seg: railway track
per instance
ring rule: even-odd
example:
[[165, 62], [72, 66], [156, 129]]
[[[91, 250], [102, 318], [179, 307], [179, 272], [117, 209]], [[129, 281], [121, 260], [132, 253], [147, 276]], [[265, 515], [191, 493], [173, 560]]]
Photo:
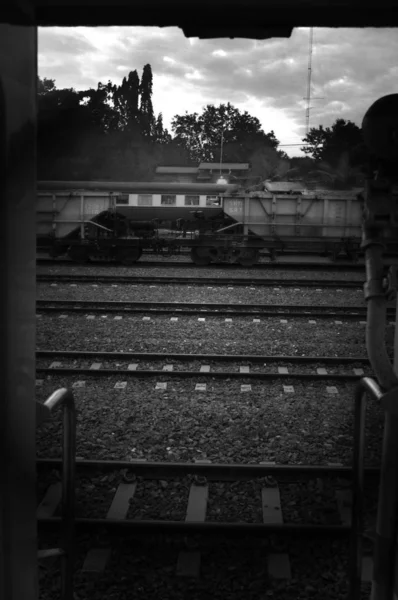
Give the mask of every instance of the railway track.
[[[340, 317], [349, 320], [357, 320], [366, 319], [367, 310], [365, 306], [349, 306], [351, 307], [300, 305], [239, 304], [195, 303], [178, 302], [98, 301], [56, 300], [37, 300], [36, 308], [39, 313], [63, 312], [70, 313], [111, 313], [126, 314], [177, 315], [202, 315], [202, 318], [206, 316], [233, 316], [242, 317], [246, 316], [263, 317], [310, 317], [326, 319]], [[386, 316], [390, 319], [395, 318], [395, 308], [388, 308]], [[151, 319], [147, 315], [144, 319]]]
[[[129, 527], [133, 529], [152, 531], [158, 527], [163, 531], [174, 532], [187, 532], [211, 533], [220, 530], [224, 532], [239, 533], [243, 532], [261, 535], [273, 532], [284, 535], [297, 532], [326, 535], [348, 535], [350, 527], [348, 515], [339, 519], [339, 507], [336, 502], [336, 520], [345, 521], [337, 525], [327, 524], [284, 522], [280, 519], [281, 506], [278, 483], [284, 484], [300, 482], [313, 478], [351, 478], [352, 468], [335, 464], [321, 465], [280, 465], [270, 462], [255, 464], [215, 464], [208, 460], [200, 460], [190, 463], [178, 463], [152, 462], [144, 459], [129, 461], [106, 461], [77, 459], [76, 464], [78, 472], [102, 471], [118, 473], [120, 482], [111, 504], [113, 513], [121, 513], [120, 507], [123, 503], [126, 517], [129, 510], [129, 504], [141, 480], [154, 480], [161, 481], [173, 478], [194, 477], [190, 490], [191, 504], [202, 505], [202, 511], [206, 512], [206, 497], [208, 493], [208, 485], [212, 482], [239, 482], [257, 480], [264, 485], [263, 496], [268, 494], [266, 490], [273, 490], [278, 493], [268, 493], [272, 506], [268, 507], [263, 497], [262, 512], [267, 514], [262, 523], [207, 521], [200, 519], [194, 521], [150, 520], [138, 520], [112, 517], [108, 509], [108, 518], [93, 518], [77, 517], [76, 524], [85, 527]], [[39, 523], [48, 522], [57, 523], [59, 519], [48, 514], [55, 514], [60, 498], [54, 489], [60, 490], [60, 484], [55, 484], [45, 496], [39, 508]], [[37, 459], [36, 463], [39, 468], [61, 468], [61, 459]], [[366, 476], [371, 479], [379, 475], [379, 468], [370, 467], [366, 469]], [[205, 494], [192, 493], [192, 486], [201, 488]], [[115, 504], [119, 504], [119, 510], [115, 511]], [[188, 506], [187, 512], [195, 510]], [[326, 519], [319, 515], [321, 521]]]
[[72, 283], [83, 284], [87, 283], [104, 284], [155, 285], [173, 285], [218, 286], [240, 286], [250, 287], [254, 286], [269, 287], [302, 287], [321, 288], [362, 289], [363, 281], [329, 280], [279, 279], [243, 278], [190, 277], [144, 276], [102, 275], [55, 274], [38, 274], [36, 278], [38, 283]]
[[[297, 364], [295, 365], [321, 363], [327, 365], [336, 365], [369, 364], [368, 358], [361, 356], [346, 357], [320, 356], [297, 356], [275, 355], [223, 354], [200, 354], [178, 353], [167, 353], [167, 361], [184, 362], [213, 362], [226, 363], [230, 362], [237, 363], [257, 363], [262, 364], [276, 363]], [[132, 359], [136, 359], [146, 361], [166, 361], [165, 353], [125, 352], [103, 352], [63, 350], [59, 351], [49, 350], [40, 350], [36, 352], [36, 359], [50, 358], [52, 359], [59, 358], [79, 359], [86, 358], [98, 360], [123, 360], [128, 361]]]
[[[286, 262], [270, 262], [258, 263], [252, 267], [248, 268], [240, 265], [224, 263], [215, 264], [211, 264], [205, 267], [197, 267], [191, 261], [187, 262], [177, 261], [146, 261], [138, 262], [128, 267], [123, 266], [107, 261], [97, 261], [81, 265], [69, 259], [37, 258], [36, 265], [49, 265], [80, 268], [89, 266], [95, 268], [95, 266], [108, 267], [113, 270], [123, 269], [127, 268], [132, 271], [138, 269], [145, 269], [155, 267], [182, 269], [217, 269], [237, 271], [260, 270], [273, 270], [277, 269], [290, 270], [305, 270], [312, 271], [317, 270], [365, 272], [365, 262], [354, 263], [342, 262], [300, 262], [296, 261]], [[398, 264], [398, 260], [395, 258], [390, 259], [386, 257], [385, 262], [386, 266], [393, 264]]]
[[[78, 492], [75, 523], [77, 531], [117, 533], [181, 535], [266, 537], [272, 534], [289, 538], [300, 536], [325, 539], [348, 538], [351, 532], [352, 494], [350, 488], [351, 468], [336, 464], [320, 465], [284, 465], [273, 463], [249, 464], [216, 464], [206, 460], [184, 463], [153, 462], [142, 459], [138, 461], [115, 461], [77, 460], [77, 487], [80, 492], [83, 486], [78, 484], [80, 478], [85, 476], [84, 483], [90, 482], [90, 497], [103, 498], [94, 512], [102, 516], [87, 517], [87, 503], [81, 504]], [[48, 486], [37, 509], [39, 531], [60, 526], [61, 518], [55, 515], [61, 504], [62, 492], [61, 482], [55, 481]], [[178, 576], [199, 576], [201, 555], [199, 539], [189, 542], [185, 537], [185, 544], [178, 554], [176, 568]], [[100, 574], [107, 568], [112, 551], [112, 541], [103, 539], [100, 547], [90, 546], [80, 572]], [[288, 580], [292, 578], [289, 552], [274, 552], [269, 548], [266, 558], [269, 578]], [[37, 459], [38, 471], [61, 469], [60, 459]], [[312, 500], [312, 509], [293, 500], [295, 492], [306, 490]], [[373, 485], [379, 475], [379, 469], [372, 467], [365, 470], [366, 483]], [[365, 556], [363, 560], [363, 579], [368, 579], [371, 572], [371, 556]], [[179, 492], [174, 497], [175, 504], [170, 506], [170, 485]], [[239, 493], [239, 507], [228, 500], [230, 489], [235, 498]], [[156, 489], [156, 507], [151, 503], [149, 489]], [[245, 509], [245, 494], [250, 498], [250, 510]], [[108, 473], [109, 483], [106, 489], [104, 473]], [[155, 514], [155, 518], [144, 518], [149, 513]], [[325, 495], [329, 509], [325, 510]]]
[[[365, 375], [364, 368], [358, 368], [358, 364], [369, 368], [368, 359], [360, 357], [295, 357], [260, 356], [180, 355], [168, 355], [141, 353], [123, 353], [64, 351], [37, 351], [36, 358], [41, 364], [36, 367], [37, 374], [50, 375], [84, 375], [98, 377], [106, 377], [117, 375], [132, 377], [185, 378], [197, 378], [201, 380], [213, 378], [273, 380], [278, 379], [284, 380], [289, 379], [312, 381], [326, 380], [347, 381], [356, 381]], [[305, 365], [305, 372], [295, 370]], [[341, 373], [341, 369], [349, 371], [345, 373]], [[88, 366], [89, 359], [94, 361]], [[227, 367], [232, 362], [232, 369]], [[139, 362], [130, 363], [134, 359]], [[161, 368], [154, 368], [154, 364]], [[356, 368], [349, 368], [356, 364]]]

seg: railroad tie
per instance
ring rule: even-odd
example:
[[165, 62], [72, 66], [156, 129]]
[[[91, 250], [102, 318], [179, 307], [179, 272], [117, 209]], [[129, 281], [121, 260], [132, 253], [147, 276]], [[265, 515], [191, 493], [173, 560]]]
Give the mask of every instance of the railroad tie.
[[119, 381], [114, 385], [114, 389], [125, 389], [127, 386], [127, 382], [125, 381]]
[[[208, 485], [207, 482], [202, 485], [193, 483], [190, 488], [185, 522], [204, 522], [206, 517], [208, 494]], [[199, 551], [186, 550], [179, 553], [176, 572], [178, 577], [193, 577], [198, 578], [200, 574], [200, 568], [201, 556]], [[200, 463], [210, 463], [211, 461], [207, 460], [194, 461]]]
[[96, 363], [92, 363], [90, 367], [90, 370], [100, 370], [102, 366], [102, 363], [100, 363], [94, 362]]
[[51, 363], [49, 368], [51, 369], [60, 368], [62, 365], [62, 363], [58, 361], [55, 361]]
[[[126, 482], [122, 481], [119, 485], [116, 491], [106, 517], [109, 520], [122, 520], [126, 519], [129, 510], [130, 502], [136, 491], [137, 484], [136, 481], [130, 482]], [[82, 569], [82, 573], [89, 574], [98, 574], [104, 571], [108, 563], [112, 551], [111, 547], [106, 547], [102, 548], [94, 548], [89, 550], [86, 556]]]
[[56, 482], [58, 483], [51, 484], [47, 490], [45, 495], [38, 507], [36, 513], [37, 519], [48, 518], [53, 517], [55, 512], [61, 501], [62, 495], [62, 482]]
[[[283, 518], [279, 488], [277, 482], [271, 487], [265, 485], [262, 489], [262, 506], [263, 524], [283, 524]], [[289, 556], [285, 553], [272, 553], [268, 555], [268, 573], [271, 578], [278, 579], [291, 579], [291, 570]], [[260, 463], [264, 464], [268, 463]]]
[[77, 381], [72, 384], [72, 388], [74, 388], [85, 387], [85, 383], [87, 382], [80, 380], [78, 381]]

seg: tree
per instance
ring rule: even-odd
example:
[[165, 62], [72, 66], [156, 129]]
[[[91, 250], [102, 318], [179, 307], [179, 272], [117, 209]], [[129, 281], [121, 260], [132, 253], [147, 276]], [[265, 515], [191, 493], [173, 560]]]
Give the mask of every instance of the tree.
[[152, 114], [152, 121], [150, 135], [143, 128], [146, 116], [151, 113], [151, 72], [149, 67], [145, 73], [143, 91], [143, 110], [147, 111], [142, 121], [140, 109], [140, 84], [137, 71], [130, 72], [128, 77], [124, 78], [120, 86], [113, 85], [111, 81], [106, 84], [98, 83], [97, 89], [89, 89], [77, 92], [73, 89], [57, 89], [54, 80], [38, 79], [38, 179], [65, 180], [152, 180], [156, 164], [187, 164], [189, 160], [187, 151], [174, 142], [168, 131], [164, 128], [162, 114], [155, 119]]
[[325, 128], [321, 125], [317, 128], [311, 128], [308, 134], [302, 140], [308, 144], [306, 147], [301, 148], [304, 153], [312, 156], [318, 164], [317, 166], [327, 172], [335, 174], [336, 180], [343, 182], [356, 179], [359, 173], [367, 160], [367, 151], [363, 141], [361, 130], [355, 123], [341, 119], [337, 119], [330, 129], [330, 127]]
[[139, 130], [139, 103], [140, 85], [138, 73], [135, 69], [129, 73], [128, 78], [124, 77], [120, 86], [112, 85], [110, 81], [108, 84], [108, 89], [110, 92], [110, 98], [119, 116], [119, 129], [123, 130], [127, 130], [131, 132]]
[[323, 150], [327, 140], [330, 136], [330, 128], [324, 129], [322, 125], [317, 128], [311, 128], [302, 140], [307, 145], [300, 149], [303, 153], [311, 155], [314, 160], [321, 160], [323, 155]]
[[55, 80], [46, 78], [41, 79], [40, 77], [37, 77], [37, 92], [38, 96], [42, 96], [55, 89]]
[[163, 117], [160, 112], [154, 124], [153, 131], [153, 137], [155, 142], [159, 144], [171, 144], [172, 138], [167, 129], [164, 128], [163, 123]]
[[199, 162], [205, 159], [206, 155], [203, 146], [203, 120], [197, 113], [189, 114], [187, 113], [181, 116], [176, 115], [172, 122], [172, 130], [174, 134], [174, 139], [181, 148], [185, 148], [188, 152], [191, 160], [195, 162]]
[[115, 108], [113, 100], [113, 86], [109, 80], [108, 84], [103, 85], [100, 81], [98, 84], [97, 91], [91, 88], [83, 92], [79, 92], [80, 102], [81, 105], [87, 106], [91, 114], [91, 121], [100, 131], [105, 133], [111, 130], [116, 130], [121, 128], [121, 122], [120, 112]]
[[202, 114], [194, 113], [175, 116], [172, 122], [172, 128], [177, 142], [188, 150], [191, 159], [197, 163], [201, 161], [215, 162], [220, 159], [221, 149], [221, 137], [223, 137], [223, 159], [227, 162], [238, 162], [247, 161], [248, 155], [262, 146], [276, 148], [279, 143], [273, 132], [265, 134], [258, 119], [250, 115], [246, 110], [243, 114], [229, 103], [227, 105], [221, 104], [217, 107], [213, 105], [207, 105], [203, 110]]
[[140, 117], [142, 132], [148, 137], [152, 135], [155, 124], [154, 111], [153, 112], [152, 100], [153, 78], [151, 66], [150, 64], [146, 64], [143, 69], [143, 72], [139, 89], [140, 91]]

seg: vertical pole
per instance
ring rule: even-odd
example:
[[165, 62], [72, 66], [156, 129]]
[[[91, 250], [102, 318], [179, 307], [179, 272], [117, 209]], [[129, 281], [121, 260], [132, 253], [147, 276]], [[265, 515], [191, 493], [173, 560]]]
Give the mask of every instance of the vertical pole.
[[223, 131], [222, 129], [221, 136], [221, 140], [220, 157], [220, 178], [222, 175], [222, 168], [223, 150]]
[[[36, 162], [35, 157], [36, 123], [37, 29], [34, 23], [34, 9], [28, 0], [6, 0], [7, 23], [0, 22], [0, 184], [1, 212], [0, 259], [0, 455], [0, 598], [6, 600], [36, 600], [38, 593], [37, 574], [35, 428], [36, 421], [35, 388], [35, 265], [36, 254], [35, 215]], [[0, 21], [4, 7], [0, 8]]]
[[307, 93], [306, 97], [307, 101], [306, 116], [306, 134], [310, 133], [309, 132], [310, 113], [311, 91], [311, 85], [312, 63], [312, 57], [313, 35], [313, 27], [310, 28], [309, 45], [308, 67], [307, 82]]
[[[393, 589], [394, 587], [393, 596], [393, 600], [398, 600], [398, 559], [397, 538], [395, 535], [394, 544], [394, 576]], [[396, 309], [396, 319], [395, 323], [394, 344], [394, 371], [398, 376], [398, 296], [397, 294]]]
[[81, 231], [81, 239], [84, 239], [85, 236], [84, 235], [85, 228], [84, 227], [84, 195], [81, 195], [80, 198], [80, 215], [81, 223], [80, 227]]
[[[397, 515], [398, 495], [398, 475], [397, 471], [398, 459], [398, 417], [386, 411], [384, 422], [384, 429], [379, 487], [379, 497], [377, 511], [375, 547], [374, 552], [374, 562], [371, 600], [394, 600], [395, 561], [398, 519]], [[395, 329], [395, 344], [394, 371], [398, 372], [398, 346], [397, 333]], [[391, 378], [388, 373], [384, 376], [386, 383], [380, 380], [381, 384], [388, 388], [388, 383]], [[367, 340], [368, 354], [373, 365], [372, 358], [369, 351], [370, 337], [367, 332]], [[377, 311], [377, 298], [372, 311]], [[372, 320], [368, 312], [368, 321]], [[374, 271], [373, 278], [378, 273]], [[383, 329], [384, 324], [380, 324]]]
[[351, 543], [350, 554], [350, 600], [360, 600], [361, 588], [362, 562], [362, 544], [364, 477], [365, 430], [367, 394], [365, 388], [358, 388], [355, 395], [354, 418], [354, 444], [353, 467], [353, 494]]
[[250, 199], [249, 195], [245, 195], [244, 198], [244, 207], [243, 228], [243, 232], [245, 237], [248, 236], [249, 231], [249, 227], [246, 223], [250, 222]]

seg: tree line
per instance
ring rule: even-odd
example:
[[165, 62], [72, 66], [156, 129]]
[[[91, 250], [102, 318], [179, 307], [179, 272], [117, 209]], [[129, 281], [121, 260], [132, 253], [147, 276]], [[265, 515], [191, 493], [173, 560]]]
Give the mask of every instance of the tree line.
[[83, 91], [72, 89], [57, 89], [55, 80], [46, 78], [37, 80], [38, 112], [38, 180], [83, 180], [152, 181], [156, 165], [183, 166], [196, 166], [201, 162], [250, 162], [252, 183], [261, 178], [283, 179], [304, 177], [316, 172], [335, 182], [352, 182], [359, 177], [367, 159], [360, 130], [353, 122], [338, 119], [331, 128], [312, 128], [304, 139], [303, 151], [308, 156], [291, 158], [281, 148], [273, 130], [265, 133], [259, 120], [245, 111], [241, 111], [230, 104], [208, 105], [200, 113], [187, 113], [173, 116], [170, 132], [164, 127], [162, 113], [155, 115], [152, 103], [153, 77], [151, 65], [145, 64], [140, 78], [136, 70], [130, 72], [120, 85], [98, 83], [97, 89], [90, 88]]

